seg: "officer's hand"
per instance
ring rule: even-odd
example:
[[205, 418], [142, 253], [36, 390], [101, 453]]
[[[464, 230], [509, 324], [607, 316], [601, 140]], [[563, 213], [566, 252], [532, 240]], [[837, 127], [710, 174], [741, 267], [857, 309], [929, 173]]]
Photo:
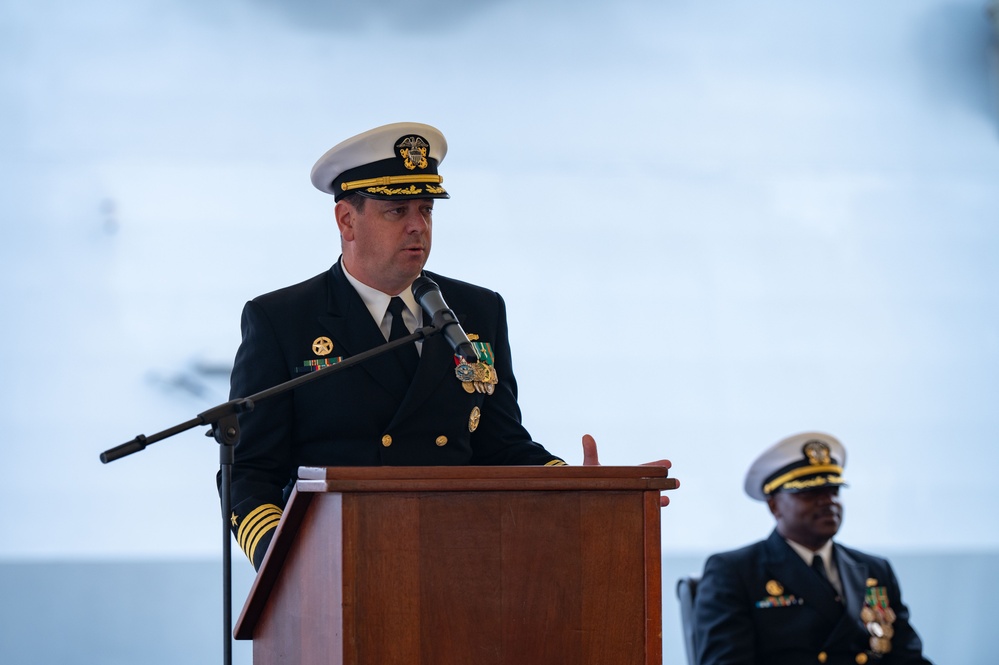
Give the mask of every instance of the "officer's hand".
[[[589, 434], [582, 435], [583, 459], [583, 465], [589, 466], [600, 465], [595, 439]], [[671, 462], [666, 459], [646, 463], [642, 465], [659, 466], [667, 468], [671, 468]], [[665, 494], [661, 494], [660, 502], [662, 507], [669, 505], [669, 499]], [[679, 485], [679, 481], [674, 479], [677, 488]]]

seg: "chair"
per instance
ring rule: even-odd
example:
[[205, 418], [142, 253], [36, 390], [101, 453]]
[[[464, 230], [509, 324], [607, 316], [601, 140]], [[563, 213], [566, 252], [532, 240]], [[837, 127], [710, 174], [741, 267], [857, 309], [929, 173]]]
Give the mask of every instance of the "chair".
[[688, 665], [696, 665], [696, 652], [694, 640], [693, 619], [694, 601], [700, 576], [691, 575], [678, 579], [676, 587], [676, 593], [679, 601], [683, 635]]

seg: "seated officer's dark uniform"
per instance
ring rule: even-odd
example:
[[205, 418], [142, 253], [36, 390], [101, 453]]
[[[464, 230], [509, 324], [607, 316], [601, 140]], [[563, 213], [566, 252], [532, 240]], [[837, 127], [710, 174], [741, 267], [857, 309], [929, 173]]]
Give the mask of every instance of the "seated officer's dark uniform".
[[[709, 557], [696, 593], [694, 615], [694, 639], [699, 665], [784, 665], [839, 664], [930, 665], [923, 656], [921, 641], [909, 623], [909, 613], [902, 601], [897, 579], [887, 560], [833, 543], [832, 552], [842, 588], [842, 596], [801, 557], [775, 529], [768, 539], [740, 549]], [[752, 465], [746, 479], [746, 492], [754, 499], [765, 500], [775, 492], [795, 492], [843, 484], [842, 473], [846, 451], [837, 439], [822, 433], [806, 433], [786, 438], [765, 452]]]
[[[251, 411], [240, 415], [241, 438], [234, 453], [231, 524], [240, 546], [258, 569], [278, 523], [299, 466], [462, 465], [560, 465], [564, 462], [534, 442], [522, 424], [511, 360], [504, 301], [496, 292], [428, 272], [461, 322], [487, 371], [461, 380], [456, 374], [457, 357], [441, 334], [425, 340], [413, 379], [405, 378], [399, 362], [390, 352], [260, 403]], [[242, 313], [242, 338], [231, 377], [231, 398], [244, 397], [386, 343], [381, 329], [346, 276], [341, 259], [328, 271], [304, 282], [248, 301]], [[372, 130], [336, 145], [313, 168], [313, 184], [338, 199], [353, 192], [379, 199], [448, 198], [436, 168], [447, 150], [444, 138], [435, 128], [415, 123], [397, 123]]]

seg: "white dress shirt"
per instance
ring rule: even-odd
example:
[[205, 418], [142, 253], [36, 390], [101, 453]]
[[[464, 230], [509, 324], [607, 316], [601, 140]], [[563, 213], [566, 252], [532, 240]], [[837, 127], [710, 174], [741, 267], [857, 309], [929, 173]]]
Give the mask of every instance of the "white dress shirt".
[[813, 556], [818, 555], [822, 558], [827, 577], [840, 596], [842, 596], [842, 585], [839, 573], [837, 567], [833, 561], [833, 545], [832, 540], [827, 541], [818, 551], [814, 551], [800, 544], [790, 540], [784, 539], [792, 548], [805, 562], [811, 568]]
[[[355, 289], [367, 308], [373, 319], [378, 325], [387, 342], [390, 336], [392, 315], [388, 313], [388, 306], [392, 296], [362, 283], [349, 273], [342, 261], [341, 266], [348, 281]], [[409, 287], [396, 295], [401, 298], [406, 306], [402, 313], [404, 324], [411, 333], [423, 325], [423, 311], [416, 301]], [[416, 345], [418, 353], [422, 353], [422, 340], [417, 340]]]

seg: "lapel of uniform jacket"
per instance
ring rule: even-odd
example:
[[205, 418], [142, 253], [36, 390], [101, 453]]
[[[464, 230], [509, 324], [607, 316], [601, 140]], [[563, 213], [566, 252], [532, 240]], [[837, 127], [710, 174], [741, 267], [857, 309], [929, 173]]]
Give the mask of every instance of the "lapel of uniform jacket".
[[[424, 340], [419, 362], [416, 373], [404, 400], [389, 426], [390, 428], [416, 411], [431, 395], [435, 393], [436, 387], [450, 373], [454, 377], [454, 356], [449, 344], [440, 334]], [[455, 376], [454, 380], [459, 381]]]
[[[398, 416], [404, 417], [423, 404], [430, 395], [434, 393], [440, 383], [450, 377], [455, 381], [459, 381], [454, 373], [456, 365], [453, 350], [443, 334], [439, 333], [423, 340], [420, 362], [410, 391]], [[465, 325], [465, 315], [453, 310], [460, 325]], [[423, 323], [425, 327], [432, 324], [425, 313]], [[460, 307], [460, 303], [452, 302], [453, 298], [449, 295], [449, 304]], [[439, 276], [431, 274], [438, 282], [444, 281]]]
[[829, 644], [841, 643], [845, 640], [849, 640], [858, 629], [858, 623], [866, 592], [866, 581], [869, 576], [868, 565], [852, 556], [842, 547], [834, 543], [835, 556], [843, 589], [845, 610], [842, 619], [828, 639]]
[[[458, 379], [453, 372], [456, 366], [453, 349], [442, 334], [438, 333], [423, 340], [421, 355], [416, 374], [408, 392], [390, 427], [409, 416], [422, 406], [431, 395], [437, 394], [437, 387], [449, 377], [457, 383]], [[455, 313], [460, 325], [465, 325], [465, 314]], [[431, 325], [425, 314], [423, 323], [425, 327]]]
[[815, 573], [775, 530], [766, 543], [767, 558], [763, 564], [766, 572], [781, 583], [787, 591], [803, 599], [805, 607], [811, 607], [831, 623], [838, 622], [843, 612], [842, 605], [836, 601], [833, 589]]
[[[320, 324], [329, 331], [334, 340], [334, 348], [340, 350], [337, 354], [347, 358], [368, 350], [385, 343], [384, 337], [360, 297], [347, 280], [339, 261], [329, 271], [329, 286], [328, 313], [319, 317]], [[370, 358], [351, 369], [367, 373], [377, 383], [392, 394], [400, 371], [398, 362], [392, 354], [384, 354]]]

